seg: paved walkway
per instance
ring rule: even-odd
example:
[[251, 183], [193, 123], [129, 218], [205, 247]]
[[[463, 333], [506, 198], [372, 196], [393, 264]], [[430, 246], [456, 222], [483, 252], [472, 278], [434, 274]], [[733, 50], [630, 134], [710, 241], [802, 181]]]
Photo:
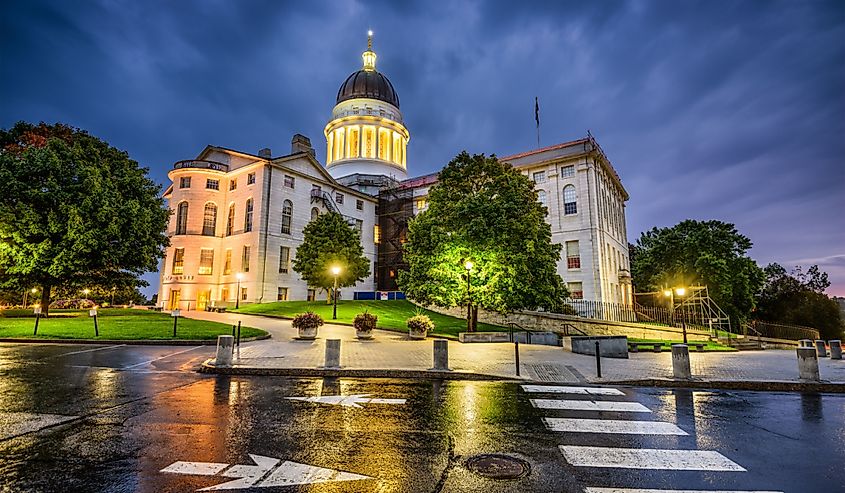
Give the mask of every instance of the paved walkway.
[[[297, 332], [288, 320], [228, 313], [187, 312], [187, 317], [233, 324], [240, 320], [244, 325], [265, 329], [272, 335], [271, 339], [242, 344], [236, 367], [249, 368], [318, 368], [324, 364], [325, 339], [341, 339], [341, 364], [344, 369], [425, 370], [433, 366], [433, 340], [413, 341], [398, 332], [375, 331], [373, 341], [356, 340], [353, 327], [328, 324], [321, 327], [316, 341], [300, 341], [295, 339]], [[520, 349], [521, 376], [535, 380], [553, 382], [605, 382], [663, 378], [672, 378], [671, 353], [631, 353], [629, 359], [602, 358], [602, 379], [596, 378], [595, 357], [566, 352], [559, 347], [521, 344]], [[769, 350], [763, 351], [690, 353], [693, 378], [710, 381], [777, 381], [798, 382], [796, 355], [793, 350]], [[449, 364], [453, 370], [515, 378], [514, 345], [506, 343], [479, 343], [465, 344], [449, 341]], [[845, 384], [845, 360], [819, 359], [821, 378], [826, 381]]]

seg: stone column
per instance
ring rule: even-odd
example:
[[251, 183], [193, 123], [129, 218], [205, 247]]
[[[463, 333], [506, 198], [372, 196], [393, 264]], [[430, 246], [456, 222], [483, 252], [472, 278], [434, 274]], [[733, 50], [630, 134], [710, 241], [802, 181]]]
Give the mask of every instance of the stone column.
[[673, 373], [674, 378], [679, 379], [691, 379], [691, 367], [688, 346], [683, 344], [673, 344], [671, 348], [672, 355]]
[[815, 348], [809, 347], [803, 347], [801, 348], [797, 348], [797, 353], [799, 376], [800, 380], [805, 380], [817, 382], [820, 380], [817, 352]]
[[440, 371], [450, 371], [448, 364], [448, 341], [440, 339], [435, 339], [433, 342], [433, 355], [434, 365], [433, 370]]
[[842, 355], [841, 340], [829, 340], [830, 350], [830, 359], [842, 360]]
[[220, 367], [231, 367], [233, 362], [234, 337], [230, 335], [220, 335], [218, 338], [215, 366]]
[[341, 339], [326, 339], [325, 360], [325, 368], [340, 368], [340, 353]]

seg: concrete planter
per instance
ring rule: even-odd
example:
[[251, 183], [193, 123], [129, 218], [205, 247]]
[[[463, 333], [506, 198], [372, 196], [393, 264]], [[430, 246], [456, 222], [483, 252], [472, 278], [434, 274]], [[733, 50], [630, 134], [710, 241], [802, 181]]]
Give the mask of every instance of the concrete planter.
[[409, 337], [414, 340], [422, 340], [426, 339], [427, 333], [427, 331], [419, 331], [412, 329], [409, 328]]
[[316, 327], [312, 328], [298, 328], [298, 335], [299, 339], [312, 340], [316, 339], [318, 329]]
[[369, 340], [373, 339], [373, 337], [372, 330], [360, 330], [356, 328], [356, 338], [363, 340]]

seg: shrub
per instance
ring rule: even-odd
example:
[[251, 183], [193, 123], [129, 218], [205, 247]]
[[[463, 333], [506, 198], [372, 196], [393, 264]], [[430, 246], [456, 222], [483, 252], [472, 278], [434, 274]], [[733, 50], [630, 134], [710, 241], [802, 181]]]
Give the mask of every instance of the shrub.
[[309, 312], [302, 313], [295, 316], [292, 323], [293, 327], [297, 329], [308, 329], [317, 328], [323, 325], [324, 323], [323, 319], [318, 314], [308, 311]]
[[418, 314], [408, 319], [407, 320], [407, 325], [409, 329], [419, 332], [428, 332], [433, 330], [435, 326], [431, 319], [426, 315]]
[[365, 310], [364, 312], [356, 315], [354, 319], [353, 324], [356, 330], [363, 332], [370, 332], [376, 328], [378, 317], [372, 314]]
[[96, 305], [93, 300], [82, 298], [78, 298], [76, 299], [62, 299], [56, 300], [50, 303], [50, 308], [63, 309], [87, 309], [92, 308]]

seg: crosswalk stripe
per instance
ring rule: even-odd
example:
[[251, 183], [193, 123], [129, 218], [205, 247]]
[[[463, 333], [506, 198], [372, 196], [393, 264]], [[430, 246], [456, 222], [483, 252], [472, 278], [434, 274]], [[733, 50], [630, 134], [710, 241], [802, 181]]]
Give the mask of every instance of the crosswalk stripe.
[[781, 491], [744, 490], [677, 490], [655, 489], [651, 489], [602, 487], [587, 487], [583, 493], [784, 493]]
[[652, 435], [689, 435], [683, 430], [672, 423], [655, 421], [636, 421], [570, 418], [542, 418], [546, 426], [550, 431], [569, 432]]
[[583, 467], [671, 470], [726, 471], [746, 471], [744, 468], [717, 452], [713, 451], [657, 449], [644, 449], [580, 446], [559, 446], [566, 460], [574, 466]]
[[616, 388], [596, 387], [583, 387], [561, 386], [527, 385], [520, 385], [525, 392], [538, 393], [563, 393], [570, 394], [593, 395], [614, 395], [612, 396], [624, 395], [624, 393]]
[[650, 413], [651, 410], [639, 403], [635, 402], [592, 401], [580, 400], [564, 400], [542, 399], [530, 399], [531, 404], [536, 408], [545, 409], [575, 410], [592, 411], [609, 411]]

